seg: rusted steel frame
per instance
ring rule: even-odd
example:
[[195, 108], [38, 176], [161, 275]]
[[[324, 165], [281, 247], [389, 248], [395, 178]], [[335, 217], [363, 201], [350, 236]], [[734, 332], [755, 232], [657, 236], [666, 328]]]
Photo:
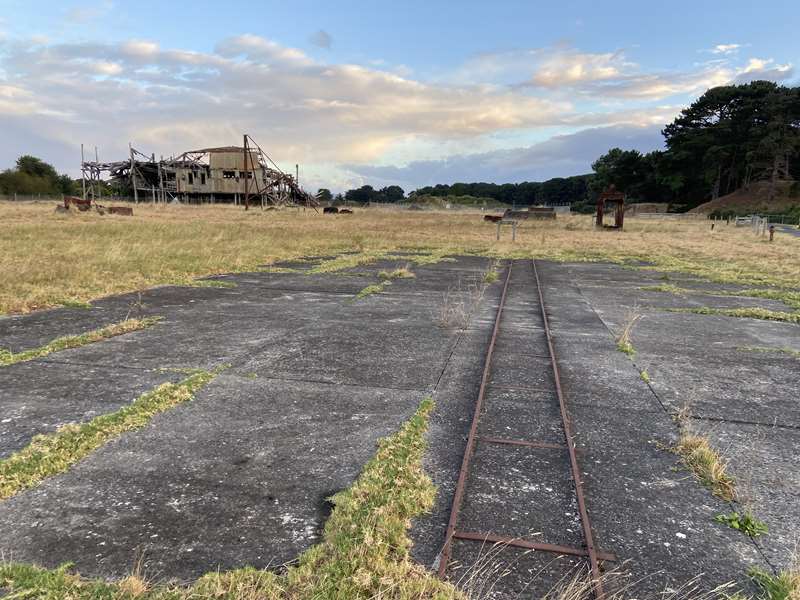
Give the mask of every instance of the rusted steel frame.
[[567, 446], [579, 513], [593, 580], [593, 590], [597, 600], [603, 600], [604, 596], [598, 559], [598, 553], [594, 543], [593, 535], [584, 496], [580, 470], [577, 459], [570, 418], [561, 385], [559, 371], [555, 353], [540, 280], [535, 259], [532, 263], [539, 298], [539, 302], [554, 376], [555, 386], [559, 404]]
[[515, 445], [535, 448], [556, 449], [567, 449], [563, 444], [551, 443], [547, 442], [529, 441], [503, 438], [489, 437], [481, 437], [479, 441], [496, 444]]
[[488, 383], [492, 356], [499, 328], [502, 312], [505, 304], [513, 263], [509, 261], [508, 267], [502, 293], [497, 311], [491, 338], [487, 352], [482, 376], [471, 425], [469, 432], [451, 508], [451, 512], [446, 532], [444, 545], [441, 553], [438, 574], [440, 578], [444, 577], [451, 555], [452, 538], [456, 528], [458, 516], [463, 498], [469, 467], [477, 436], [478, 425], [483, 407], [485, 392]]
[[[588, 552], [586, 549], [554, 544], [535, 542], [519, 538], [508, 537], [479, 532], [474, 532], [456, 531], [452, 537], [459, 539], [493, 543], [534, 550], [574, 556], [588, 556]], [[603, 560], [615, 561], [617, 557], [613, 554], [604, 552], [598, 552], [597, 556]]]

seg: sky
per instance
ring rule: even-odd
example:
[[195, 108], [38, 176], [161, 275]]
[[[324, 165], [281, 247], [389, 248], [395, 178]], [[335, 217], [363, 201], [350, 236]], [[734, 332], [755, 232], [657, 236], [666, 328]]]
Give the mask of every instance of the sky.
[[177, 2], [93, 0], [55, 2], [0, 0], [0, 169], [11, 167], [20, 154], [35, 154], [74, 176], [79, 173], [81, 143], [103, 160], [123, 160], [130, 145], [146, 154], [169, 155], [209, 146], [238, 145], [246, 132], [287, 172], [300, 163], [301, 184], [313, 191], [322, 186], [337, 191], [366, 184], [378, 187], [399, 183], [407, 192], [423, 185], [461, 181], [520, 182], [590, 172], [592, 161], [613, 146], [649, 151], [662, 147], [661, 128], [709, 87], [766, 78], [786, 85], [798, 85], [800, 1], [693, 0], [658, 3], [623, 1], [428, 1], [246, 2], [240, 0]]

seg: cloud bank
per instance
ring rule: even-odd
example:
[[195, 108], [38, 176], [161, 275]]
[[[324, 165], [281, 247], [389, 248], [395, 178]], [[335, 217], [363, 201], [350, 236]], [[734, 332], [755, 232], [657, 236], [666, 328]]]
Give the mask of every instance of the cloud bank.
[[[649, 73], [619, 50], [592, 54], [566, 45], [475, 56], [451, 73], [432, 81], [414, 78], [402, 69], [371, 61], [366, 64], [325, 64], [301, 51], [260, 36], [245, 34], [221, 40], [210, 53], [164, 47], [152, 40], [129, 40], [118, 43], [54, 43], [41, 39], [0, 39], [0, 136], [4, 141], [0, 157], [6, 167], [21, 152], [34, 152], [75, 173], [80, 142], [99, 147], [102, 159], [126, 156], [128, 141], [147, 153], [170, 154], [193, 148], [236, 143], [249, 132], [280, 164], [304, 164], [308, 183], [341, 188], [370, 178], [401, 177], [407, 186], [422, 185], [436, 177], [462, 179], [534, 179], [586, 170], [589, 161], [612, 145], [623, 145], [627, 134], [655, 148], [659, 143], [649, 132], [671, 119], [686, 102], [709, 86], [760, 79], [785, 80], [794, 75], [793, 65], [754, 57], [735, 63], [734, 44], [718, 45], [720, 58], [684, 71]], [[523, 139], [545, 128], [557, 137], [530, 147], [480, 153], [482, 148], [498, 147], [497, 139]], [[430, 161], [412, 160], [406, 167], [369, 167], [397, 161], [397, 148], [424, 148]], [[333, 37], [321, 29], [313, 37], [312, 44], [329, 48]], [[467, 159], [452, 148], [471, 148], [480, 158]], [[470, 159], [478, 166], [472, 175], [466, 167]], [[569, 136], [581, 127], [588, 130]], [[65, 157], [71, 147], [75, 156]]]

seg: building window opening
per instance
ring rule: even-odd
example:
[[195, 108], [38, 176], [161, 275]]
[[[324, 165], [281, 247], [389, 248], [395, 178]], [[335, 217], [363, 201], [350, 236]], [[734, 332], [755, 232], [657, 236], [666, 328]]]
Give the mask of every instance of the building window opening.
[[231, 170], [223, 170], [222, 175], [224, 179], [235, 179], [236, 177], [236, 172]]
[[192, 173], [188, 173], [188, 183], [189, 185], [193, 185], [194, 182], [194, 178]]
[[200, 183], [201, 185], [205, 185], [206, 183], [206, 175], [205, 173], [201, 173], [200, 176]]

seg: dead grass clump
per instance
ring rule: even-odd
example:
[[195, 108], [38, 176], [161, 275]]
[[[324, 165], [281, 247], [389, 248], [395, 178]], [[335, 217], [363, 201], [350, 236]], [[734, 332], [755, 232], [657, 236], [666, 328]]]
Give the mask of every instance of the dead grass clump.
[[383, 281], [390, 281], [396, 279], [415, 278], [415, 274], [411, 270], [409, 265], [405, 265], [404, 267], [398, 268], [391, 271], [380, 271], [378, 274], [378, 278]]
[[449, 289], [443, 294], [441, 303], [438, 312], [435, 316], [435, 321], [438, 326], [445, 328], [454, 327], [464, 329], [468, 327], [474, 312], [482, 301], [487, 285], [486, 283], [469, 285], [463, 288], [460, 282], [455, 289]]
[[623, 325], [623, 328], [616, 341], [617, 349], [631, 357], [635, 356], [635, 351], [631, 339], [631, 335], [633, 328], [637, 322], [641, 319], [643, 315], [639, 313], [634, 309], [627, 314], [626, 319]]
[[690, 420], [689, 406], [682, 409], [675, 417], [680, 429], [680, 437], [676, 446], [672, 449], [681, 459], [684, 464], [713, 494], [726, 501], [733, 502], [737, 498], [734, 478], [727, 473], [727, 463], [711, 445], [707, 437], [698, 434], [692, 431]]

